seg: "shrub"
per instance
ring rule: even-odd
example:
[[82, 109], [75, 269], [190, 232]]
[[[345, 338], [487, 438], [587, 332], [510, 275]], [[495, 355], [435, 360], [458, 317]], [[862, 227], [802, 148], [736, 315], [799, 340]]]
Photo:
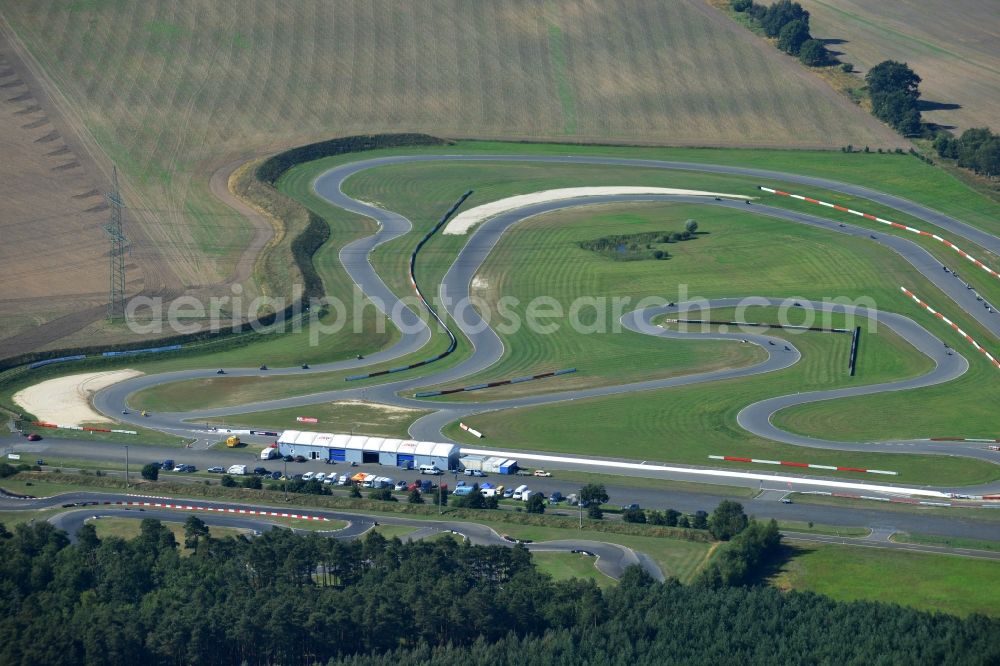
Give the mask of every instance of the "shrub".
[[846, 73], [851, 73], [854, 71], [854, 67], [853, 63], [847, 62], [841, 63], [841, 70]]
[[141, 475], [143, 479], [151, 481], [157, 481], [160, 469], [160, 465], [156, 463], [151, 463], [144, 465], [141, 471]]
[[224, 487], [230, 488], [238, 485], [231, 475], [226, 474], [221, 477], [220, 484]]
[[731, 0], [731, 6], [734, 11], [739, 12], [745, 12], [750, 9], [753, 5], [753, 0]]
[[629, 508], [622, 512], [622, 517], [625, 522], [634, 523], [647, 523], [647, 518], [645, 513], [642, 509], [636, 508]]

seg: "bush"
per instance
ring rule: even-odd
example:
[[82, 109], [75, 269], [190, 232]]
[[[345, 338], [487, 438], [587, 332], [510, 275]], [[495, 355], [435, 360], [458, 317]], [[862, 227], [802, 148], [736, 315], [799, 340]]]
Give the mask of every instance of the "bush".
[[693, 219], [688, 219], [685, 223], [685, 230], [693, 235], [697, 231], [698, 227], [698, 222]]
[[841, 70], [846, 73], [851, 73], [854, 71], [854, 67], [853, 63], [847, 62], [841, 63]]
[[748, 526], [748, 519], [741, 504], [730, 500], [724, 500], [717, 506], [708, 522], [708, 528], [713, 537], [719, 540], [726, 541], [741, 533]]
[[255, 475], [246, 478], [241, 481], [241, 486], [244, 488], [253, 489], [257, 490], [262, 489], [263, 485], [260, 477]]
[[368, 498], [374, 500], [390, 502], [396, 502], [397, 500], [392, 493], [392, 489], [388, 488], [379, 488], [377, 489], [372, 489], [369, 493]]
[[526, 509], [527, 513], [537, 514], [541, 514], [545, 512], [545, 502], [540, 493], [532, 493], [527, 502], [526, 503]]
[[141, 477], [146, 480], [153, 481], [157, 481], [160, 469], [161, 469], [160, 465], [156, 463], [150, 463], [145, 465], [144, 465], [141, 471]]
[[226, 474], [221, 477], [220, 484], [224, 487], [230, 488], [233, 487], [237, 487], [237, 483], [231, 475]]
[[421, 504], [425, 503], [425, 501], [420, 490], [415, 488], [411, 490], [408, 496], [408, 500], [407, 500], [409, 504]]
[[731, 6], [734, 11], [739, 12], [745, 12], [750, 9], [753, 5], [753, 0], [731, 0]]
[[603, 520], [603, 512], [599, 504], [590, 504], [587, 508], [587, 514], [589, 518], [597, 520]]
[[642, 509], [636, 508], [629, 508], [622, 512], [622, 517], [625, 522], [632, 523], [647, 523], [647, 518], [645, 513]]

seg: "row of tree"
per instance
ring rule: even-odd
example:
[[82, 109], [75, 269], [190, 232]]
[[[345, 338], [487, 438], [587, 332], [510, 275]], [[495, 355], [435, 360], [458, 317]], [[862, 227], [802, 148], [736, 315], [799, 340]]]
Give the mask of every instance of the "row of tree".
[[99, 538], [92, 525], [82, 527], [76, 544], [46, 522], [17, 526], [11, 534], [0, 525], [0, 664], [308, 664], [452, 664], [456, 663], [583, 664], [926, 663], [976, 665], [1000, 661], [1000, 623], [977, 615], [964, 619], [875, 603], [840, 603], [812, 594], [784, 593], [766, 587], [732, 587], [735, 582], [753, 579], [737, 561], [757, 545], [756, 555], [744, 558], [747, 568], [767, 557], [775, 529], [752, 522], [714, 559], [728, 563], [696, 584], [657, 583], [638, 567], [627, 569], [617, 586], [603, 592], [591, 581], [555, 581], [537, 570], [524, 547], [481, 547], [447, 541], [404, 543], [374, 534], [354, 542], [275, 530], [255, 538], [213, 538], [199, 519], [186, 523], [184, 541], [193, 554], [182, 557], [172, 532], [155, 520], [143, 520], [139, 537], [126, 541], [116, 537]]
[[934, 147], [940, 157], [955, 159], [959, 166], [970, 169], [979, 174], [987, 176], [1000, 176], [1000, 135], [994, 134], [987, 128], [971, 128], [963, 132], [960, 136], [956, 138], [944, 132], [939, 133], [934, 142]]
[[822, 41], [813, 38], [810, 31], [809, 14], [799, 3], [788, 0], [780, 0], [769, 6], [756, 4], [751, 0], [731, 0], [731, 5], [734, 10], [745, 14], [762, 29], [766, 36], [777, 39], [777, 47], [788, 54], [799, 57], [800, 61], [808, 66], [821, 66], [831, 64], [832, 58]]

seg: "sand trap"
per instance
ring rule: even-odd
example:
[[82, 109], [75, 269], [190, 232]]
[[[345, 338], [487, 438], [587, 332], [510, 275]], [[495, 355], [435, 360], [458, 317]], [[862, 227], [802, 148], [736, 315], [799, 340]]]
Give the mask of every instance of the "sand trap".
[[120, 370], [78, 374], [46, 380], [17, 392], [12, 398], [15, 403], [41, 420], [61, 425], [80, 425], [86, 423], [109, 422], [108, 418], [95, 411], [90, 405], [90, 397], [99, 390], [116, 383], [145, 374], [136, 370], [124, 369]]
[[583, 187], [554, 189], [510, 197], [472, 208], [457, 215], [446, 226], [442, 234], [463, 235], [478, 223], [507, 211], [535, 204], [570, 199], [580, 197], [607, 195], [652, 194], [706, 196], [725, 198], [748, 199], [743, 195], [670, 188], [635, 186], [605, 186], [601, 187]]
[[330, 404], [337, 406], [361, 406], [373, 409], [395, 417], [400, 417], [409, 416], [421, 410], [415, 409], [359, 400], [334, 401]]

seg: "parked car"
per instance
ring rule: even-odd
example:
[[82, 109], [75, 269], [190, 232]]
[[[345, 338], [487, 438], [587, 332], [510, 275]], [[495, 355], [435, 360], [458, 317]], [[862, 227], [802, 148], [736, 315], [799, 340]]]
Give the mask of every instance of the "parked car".
[[419, 481], [415, 481], [408, 484], [406, 489], [407, 491], [420, 490], [421, 485]]
[[544, 470], [538, 469], [533, 472], [533, 476], [538, 477], [551, 477], [552, 475], [551, 473]]
[[294, 461], [299, 463], [303, 463], [307, 461], [307, 460], [304, 456], [300, 455], [296, 455], [294, 458]]
[[293, 462], [295, 458], [291, 455], [286, 455], [282, 458], [284, 462]]
[[323, 479], [323, 483], [327, 485], [331, 485], [337, 483], [338, 475], [334, 473], [328, 475]]
[[326, 477], [326, 473], [324, 472], [317, 472], [313, 477], [313, 479], [319, 482], [323, 482], [324, 481]]
[[27, 436], [28, 441], [39, 441], [43, 438], [40, 435], [33, 433]]
[[563, 496], [560, 491], [553, 491], [549, 498], [550, 503], [558, 503], [562, 502], [565, 498]]
[[792, 500], [791, 499], [787, 497], [783, 497], [780, 501], [785, 504], [791, 504], [792, 502]]
[[277, 480], [281, 479], [282, 475], [280, 472], [276, 471], [272, 472], [271, 472], [270, 476], [273, 480]]
[[479, 478], [485, 477], [487, 476], [482, 470], [466, 470], [467, 475]]
[[255, 475], [265, 476], [270, 474], [269, 470], [263, 467], [255, 467], [253, 471]]
[[632, 503], [627, 505], [622, 506], [622, 510], [625, 511], [632, 510], [636, 510], [640, 509], [640, 505], [636, 503]]
[[351, 483], [349, 474], [342, 474], [337, 482], [338, 485], [342, 486], [346, 486]]
[[408, 485], [405, 481], [401, 480], [395, 484], [394, 490], [399, 491], [403, 491], [407, 490]]
[[168, 471], [172, 471], [175, 465], [174, 460], [170, 459], [165, 459], [161, 464], [161, 469]]
[[314, 473], [310, 471], [311, 472], [307, 472], [302, 475], [302, 480], [307, 481], [313, 479], [314, 475]]
[[515, 489], [509, 488], [508, 489], [504, 490], [503, 495], [504, 498], [512, 498]]
[[207, 472], [212, 473], [218, 473], [220, 474], [224, 472], [224, 468], [220, 466], [218, 466], [208, 467]]

